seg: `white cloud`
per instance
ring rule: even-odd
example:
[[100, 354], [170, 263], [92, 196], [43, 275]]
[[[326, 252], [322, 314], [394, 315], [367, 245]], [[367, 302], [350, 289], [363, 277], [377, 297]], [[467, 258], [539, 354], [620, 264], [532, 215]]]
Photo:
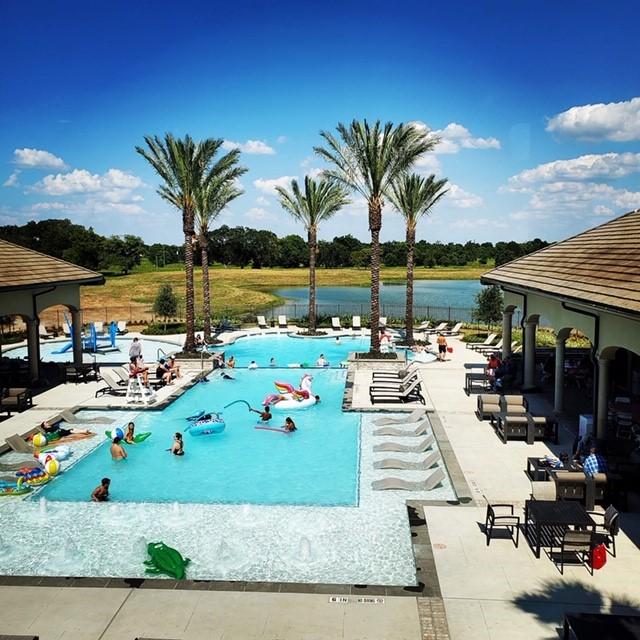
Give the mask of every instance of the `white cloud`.
[[263, 179], [261, 178], [254, 180], [253, 185], [259, 190], [268, 195], [276, 195], [276, 191], [275, 187], [278, 186], [288, 188], [292, 179], [297, 179], [297, 176], [280, 176], [282, 177], [271, 179]]
[[256, 203], [259, 205], [268, 205], [270, 204], [270, 200], [267, 198], [263, 196], [258, 196], [256, 199]]
[[621, 153], [590, 154], [567, 160], [559, 160], [539, 165], [534, 168], [523, 171], [509, 179], [509, 186], [514, 187], [524, 186], [538, 182], [548, 182], [560, 180], [586, 180], [596, 178], [617, 178], [626, 176], [630, 174], [640, 172], [640, 153]]
[[3, 184], [4, 187], [16, 187], [20, 186], [19, 183], [18, 177], [21, 172], [18, 168], [11, 173], [11, 174], [6, 180]]
[[306, 171], [306, 175], [313, 179], [317, 179], [320, 178], [322, 173], [323, 173], [324, 169], [316, 167], [310, 169]]
[[263, 208], [259, 207], [255, 207], [250, 209], [245, 213], [245, 217], [255, 221], [269, 219], [273, 217], [271, 213]]
[[276, 138], [276, 142], [279, 144], [283, 144], [284, 143], [288, 140], [287, 136], [283, 135], [281, 135]]
[[14, 158], [13, 163], [22, 167], [37, 168], [48, 168], [61, 169], [66, 168], [66, 164], [62, 159], [47, 151], [29, 148], [14, 149]]
[[433, 174], [438, 175], [442, 173], [442, 168], [439, 158], [433, 153], [426, 153], [415, 162], [416, 171], [421, 174], [428, 175]]
[[36, 203], [31, 206], [32, 210], [37, 211], [65, 210], [68, 206], [64, 204], [59, 202], [39, 202], [41, 203]]
[[483, 198], [477, 195], [466, 191], [459, 186], [453, 183], [447, 183], [448, 192], [444, 197], [444, 199], [459, 208], [473, 208], [483, 206]]
[[274, 149], [266, 144], [264, 141], [258, 140], [252, 140], [250, 139], [243, 143], [227, 140], [223, 142], [222, 147], [227, 150], [238, 149], [243, 152], [248, 154], [271, 155], [276, 153]]
[[613, 216], [614, 212], [611, 208], [603, 205], [597, 205], [593, 211], [593, 216], [604, 216], [606, 217]]
[[109, 169], [104, 175], [93, 174], [83, 169], [76, 169], [71, 172], [47, 175], [40, 181], [33, 185], [32, 190], [50, 195], [61, 196], [84, 193], [103, 192], [108, 194], [120, 190], [128, 195], [134, 189], [143, 186], [142, 180], [136, 176], [117, 169]]
[[640, 141], [640, 96], [627, 101], [611, 103], [599, 103], [573, 107], [551, 118], [547, 126], [546, 131], [576, 138], [580, 140], [595, 141], [607, 140], [617, 142]]
[[452, 229], [465, 230], [489, 227], [498, 228], [506, 228], [508, 225], [502, 222], [487, 218], [478, 218], [474, 217], [472, 218], [464, 218], [453, 221], [448, 226]]
[[519, 211], [509, 214], [509, 218], [517, 222], [521, 222], [533, 220], [547, 220], [550, 216], [549, 214], [537, 211]]
[[424, 123], [419, 121], [415, 121], [410, 124], [425, 132], [431, 131], [431, 135], [439, 138], [440, 142], [434, 149], [433, 153], [440, 154], [457, 154], [461, 148], [470, 149], [497, 149], [501, 148], [500, 142], [497, 138], [491, 137], [485, 138], [473, 136], [469, 130], [464, 126], [454, 122], [448, 124], [442, 129], [430, 131], [430, 127]]

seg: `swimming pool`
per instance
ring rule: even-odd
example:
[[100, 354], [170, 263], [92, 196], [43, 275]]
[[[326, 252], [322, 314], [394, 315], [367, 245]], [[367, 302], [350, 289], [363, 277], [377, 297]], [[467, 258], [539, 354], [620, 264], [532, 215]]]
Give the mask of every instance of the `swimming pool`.
[[[91, 364], [94, 360], [99, 363], [107, 362], [112, 363], [124, 363], [129, 361], [128, 351], [132, 341], [132, 337], [116, 337], [116, 351], [100, 351], [95, 354], [83, 353], [83, 361]], [[52, 353], [71, 344], [69, 339], [40, 342], [41, 357], [42, 361], [65, 362], [73, 362], [73, 352], [70, 347], [62, 353]], [[141, 337], [142, 351], [145, 358], [148, 362], [155, 361], [160, 350], [166, 354], [176, 353], [181, 350], [181, 345], [175, 341], [150, 339], [145, 337]], [[15, 358], [27, 358], [27, 346], [3, 349], [3, 353], [6, 357]]]
[[[254, 429], [260, 418], [240, 402], [224, 408], [237, 400], [244, 400], [259, 408], [265, 395], [274, 391], [274, 379], [288, 381], [298, 387], [301, 371], [286, 369], [244, 370], [233, 371], [234, 381], [211, 375], [210, 383], [199, 383], [164, 410], [142, 412], [135, 419], [137, 433], [151, 431], [152, 436], [142, 443], [127, 447], [129, 458], [124, 461], [111, 461], [108, 439], [95, 450], [43, 488], [41, 495], [49, 500], [85, 501], [103, 476], [110, 477], [112, 500], [130, 502], [225, 503], [321, 505], [355, 505], [358, 499], [359, 415], [340, 411], [346, 371], [339, 370], [313, 370], [313, 393], [321, 396], [322, 402], [305, 410], [275, 411], [270, 426], [279, 427], [290, 414], [299, 429], [293, 434]], [[184, 419], [198, 408], [223, 412], [227, 428], [219, 435], [192, 436], [185, 432], [189, 423]], [[167, 452], [175, 430], [184, 433], [185, 455], [179, 458]]]

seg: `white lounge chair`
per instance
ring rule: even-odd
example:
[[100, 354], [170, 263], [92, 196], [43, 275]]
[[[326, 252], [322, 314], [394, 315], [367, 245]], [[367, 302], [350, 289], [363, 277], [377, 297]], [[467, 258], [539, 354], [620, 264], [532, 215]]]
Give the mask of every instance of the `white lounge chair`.
[[448, 324], [447, 322], [443, 322], [441, 323], [435, 327], [426, 331], [426, 333], [431, 334], [437, 334], [441, 332], [446, 331]]
[[430, 491], [439, 485], [446, 477], [444, 470], [440, 468], [433, 471], [424, 481], [413, 482], [397, 478], [387, 478], [372, 482], [372, 488], [375, 490], [395, 490], [418, 491]]
[[409, 424], [419, 422], [426, 415], [426, 411], [423, 409], [416, 409], [405, 417], [397, 418], [387, 418], [385, 417], [374, 420], [373, 424], [377, 426], [398, 425]]
[[421, 385], [420, 380], [417, 376], [416, 379], [404, 388], [398, 388], [397, 390], [389, 389], [378, 389], [370, 388], [369, 393], [371, 404], [380, 403], [403, 403], [417, 401], [426, 404], [424, 397], [421, 392]]
[[369, 391], [391, 390], [392, 391], [403, 391], [415, 381], [418, 380], [419, 373], [416, 371], [409, 373], [406, 377], [401, 380], [377, 379], [373, 381]]
[[267, 329], [270, 327], [269, 326], [266, 321], [265, 316], [261, 315], [257, 315], [259, 316], [256, 316], [257, 320], [257, 324], [259, 329]]
[[399, 371], [385, 370], [379, 371], [374, 371], [372, 375], [372, 380], [375, 384], [377, 381], [386, 382], [402, 383], [407, 381], [417, 374], [417, 366], [415, 365], [402, 370], [403, 374], [401, 376]]
[[430, 327], [432, 322], [428, 321], [423, 321], [423, 322], [416, 326], [414, 328], [415, 331], [427, 331]]
[[[376, 469], [391, 469], [414, 470], [428, 470], [438, 463], [441, 459], [441, 455], [439, 451], [433, 451], [424, 459], [418, 462], [390, 458], [374, 461], [373, 467]], [[548, 483], [552, 485], [556, 483]]]
[[38, 329], [39, 337], [44, 339], [48, 339], [53, 338], [53, 334], [52, 334], [46, 330], [46, 327], [42, 324], [38, 324]]
[[118, 334], [122, 335], [127, 333], [128, 331], [127, 326], [127, 322], [125, 321], [118, 321], [117, 324], [117, 330]]
[[359, 316], [352, 316], [352, 324], [351, 329], [354, 331], [358, 330], [358, 331], [362, 329], [361, 322], [361, 317]]
[[378, 452], [386, 451], [389, 452], [416, 453], [422, 453], [433, 447], [436, 438], [432, 434], [416, 445], [409, 445], [393, 442], [379, 444], [374, 446], [373, 451]]
[[286, 315], [279, 315], [278, 318], [278, 327], [281, 328], [288, 328], [288, 325]]
[[408, 430], [390, 426], [382, 427], [373, 431], [373, 436], [387, 436], [410, 437], [415, 437], [425, 435], [427, 434], [431, 425], [428, 419], [424, 419], [417, 427]]
[[101, 376], [103, 380], [107, 386], [101, 388], [96, 391], [95, 396], [96, 397], [105, 393], [113, 395], [126, 395], [127, 389], [119, 384], [109, 373], [102, 371]]
[[386, 329], [387, 325], [387, 317], [385, 316], [380, 316], [379, 319], [379, 327], [382, 329]]
[[467, 343], [465, 348], [475, 350], [479, 347], [483, 347], [490, 346], [497, 334], [492, 333], [487, 336], [484, 342], [480, 343]]
[[64, 336], [70, 338], [71, 336], [71, 332], [69, 327], [66, 323], [63, 323], [62, 328]]
[[495, 345], [480, 346], [476, 346], [475, 351], [484, 355], [488, 353], [492, 353], [496, 351], [500, 351], [502, 349], [503, 341], [501, 338]]
[[104, 334], [104, 323], [101, 321], [96, 321], [93, 323], [94, 327], [97, 334]]
[[332, 329], [336, 331], [341, 331], [342, 329], [339, 317], [332, 317], [331, 321], [332, 323]]
[[459, 335], [463, 324], [463, 322], [457, 322], [451, 330], [442, 331], [443, 335], [448, 336], [452, 336]]

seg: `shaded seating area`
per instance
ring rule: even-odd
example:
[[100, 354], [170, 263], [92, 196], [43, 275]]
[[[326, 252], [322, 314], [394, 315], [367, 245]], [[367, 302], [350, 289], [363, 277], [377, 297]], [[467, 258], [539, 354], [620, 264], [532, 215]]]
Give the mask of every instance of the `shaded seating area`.
[[558, 444], [558, 422], [553, 418], [542, 416], [534, 416], [528, 413], [517, 415], [506, 413], [498, 413], [493, 415], [496, 434], [500, 437], [504, 444], [507, 444], [509, 439], [516, 439], [521, 438], [525, 439], [528, 444], [532, 444], [536, 439], [543, 440], [549, 439]]
[[0, 388], [0, 413], [4, 412], [11, 416], [11, 412], [21, 412], [33, 406], [33, 402], [31, 389], [24, 387], [10, 387], [8, 388]]

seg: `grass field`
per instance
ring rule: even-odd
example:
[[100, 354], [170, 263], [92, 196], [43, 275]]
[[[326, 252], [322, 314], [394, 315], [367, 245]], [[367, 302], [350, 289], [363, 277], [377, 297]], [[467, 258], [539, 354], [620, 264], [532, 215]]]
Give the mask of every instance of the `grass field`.
[[[239, 314], [278, 305], [282, 300], [271, 292], [277, 288], [308, 285], [308, 269], [281, 269], [277, 268], [249, 269], [216, 267], [209, 272], [212, 289], [212, 306], [229, 314]], [[180, 302], [184, 300], [184, 270], [179, 266], [169, 266], [156, 270], [148, 270], [147, 264], [138, 272], [123, 276], [109, 276], [105, 286], [83, 287], [81, 292], [83, 309], [94, 308], [105, 308], [148, 307], [154, 301], [159, 285], [167, 283], [172, 286]], [[365, 269], [343, 268], [339, 269], [318, 269], [317, 274], [317, 286], [367, 286], [371, 283], [369, 271]], [[416, 279], [478, 279], [489, 267], [485, 265], [463, 267], [441, 268], [418, 268], [415, 272]], [[405, 268], [382, 268], [382, 281], [405, 281]], [[201, 305], [201, 269], [195, 269], [196, 306]]]

